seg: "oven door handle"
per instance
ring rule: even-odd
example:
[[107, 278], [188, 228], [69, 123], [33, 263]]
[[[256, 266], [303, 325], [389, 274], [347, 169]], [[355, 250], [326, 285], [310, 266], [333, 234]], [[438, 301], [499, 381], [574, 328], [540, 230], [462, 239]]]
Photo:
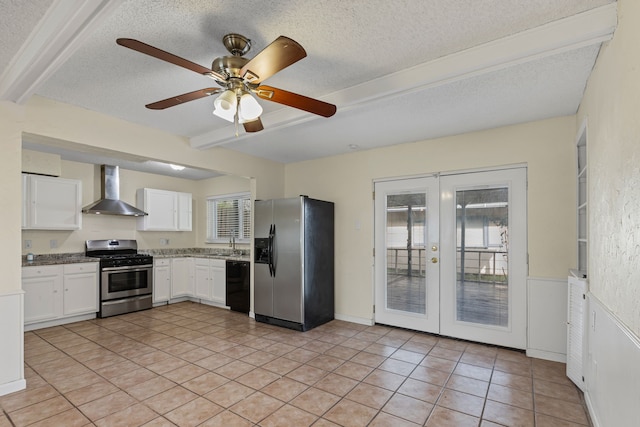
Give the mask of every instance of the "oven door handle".
[[101, 268], [102, 273], [103, 272], [107, 272], [128, 271], [132, 272], [148, 270], [153, 268], [153, 264], [147, 264], [149, 265], [131, 266], [115, 267], [111, 267]]

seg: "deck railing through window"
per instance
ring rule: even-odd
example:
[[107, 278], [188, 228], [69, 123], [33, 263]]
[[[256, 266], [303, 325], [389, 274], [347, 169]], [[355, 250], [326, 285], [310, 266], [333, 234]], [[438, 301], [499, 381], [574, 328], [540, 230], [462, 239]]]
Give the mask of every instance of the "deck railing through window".
[[[506, 284], [508, 281], [508, 265], [507, 252], [488, 249], [465, 249], [464, 254], [464, 279], [479, 282], [498, 284]], [[425, 248], [412, 248], [410, 253], [408, 248], [387, 248], [387, 266], [389, 273], [402, 275], [419, 276], [423, 277], [425, 273], [425, 269], [427, 260], [425, 254]], [[462, 255], [461, 248], [457, 248], [457, 279], [461, 281]]]

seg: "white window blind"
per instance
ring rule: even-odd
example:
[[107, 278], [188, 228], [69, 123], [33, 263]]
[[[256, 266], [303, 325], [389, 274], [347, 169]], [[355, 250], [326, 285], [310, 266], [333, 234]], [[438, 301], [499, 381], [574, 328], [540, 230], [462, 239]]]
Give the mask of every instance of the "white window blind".
[[233, 237], [239, 242], [243, 241], [248, 242], [251, 236], [251, 202], [249, 193], [242, 193], [220, 196], [207, 197], [207, 242], [212, 243], [218, 243], [227, 242]]

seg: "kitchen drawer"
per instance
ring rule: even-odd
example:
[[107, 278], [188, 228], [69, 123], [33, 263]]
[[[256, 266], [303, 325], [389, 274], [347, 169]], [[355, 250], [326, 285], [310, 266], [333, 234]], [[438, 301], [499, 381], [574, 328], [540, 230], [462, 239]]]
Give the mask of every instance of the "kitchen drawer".
[[165, 258], [161, 259], [154, 259], [154, 266], [158, 267], [159, 266], [170, 266], [171, 264], [171, 258]]
[[33, 278], [40, 277], [55, 276], [61, 274], [61, 269], [59, 265], [55, 265], [51, 266], [44, 266], [22, 267], [22, 278]]
[[226, 260], [222, 259], [212, 259], [211, 262], [211, 266], [214, 267], [218, 267], [222, 268], [225, 267], [226, 263]]
[[194, 258], [194, 262], [196, 266], [203, 266], [208, 267], [210, 264], [210, 259], [208, 258]]
[[63, 265], [63, 270], [64, 274], [74, 274], [92, 272], [97, 272], [98, 262], [95, 263], [81, 263], [67, 264]]

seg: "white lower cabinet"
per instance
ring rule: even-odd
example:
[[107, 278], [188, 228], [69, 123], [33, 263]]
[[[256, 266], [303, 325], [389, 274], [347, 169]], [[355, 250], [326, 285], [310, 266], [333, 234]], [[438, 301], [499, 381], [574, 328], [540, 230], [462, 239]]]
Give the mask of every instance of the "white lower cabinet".
[[98, 311], [98, 263], [80, 263], [78, 264], [67, 264], [63, 266], [63, 283], [64, 287], [63, 300], [63, 315], [67, 316], [90, 313]]
[[179, 258], [173, 258], [171, 264], [171, 298], [186, 297], [191, 297], [193, 294], [193, 259], [189, 257], [181, 257]]
[[195, 258], [195, 285], [196, 297], [202, 299], [225, 305], [226, 301], [226, 260], [203, 258]]
[[171, 259], [167, 258], [161, 259], [154, 259], [153, 284], [153, 303], [157, 303], [169, 301], [171, 294]]
[[195, 283], [195, 297], [201, 299], [210, 300], [212, 297], [211, 286], [210, 269], [209, 260], [197, 258], [195, 261], [194, 273]]
[[218, 302], [222, 304], [226, 304], [226, 260], [219, 260], [211, 260], [211, 269], [212, 283], [212, 299], [214, 302]]
[[61, 266], [54, 266], [30, 267], [23, 267], [22, 272], [22, 288], [25, 293], [24, 302], [24, 320], [25, 324], [54, 319], [62, 315], [62, 286], [63, 280]]
[[226, 305], [226, 261], [221, 259], [182, 257], [174, 258], [159, 258], [154, 260], [154, 293], [153, 299], [154, 303], [183, 301], [187, 298], [217, 305]]
[[26, 325], [58, 320], [63, 324], [65, 319], [80, 315], [94, 315], [98, 310], [98, 263], [79, 263], [62, 265], [22, 267], [22, 287], [25, 292], [24, 303], [24, 321]]

